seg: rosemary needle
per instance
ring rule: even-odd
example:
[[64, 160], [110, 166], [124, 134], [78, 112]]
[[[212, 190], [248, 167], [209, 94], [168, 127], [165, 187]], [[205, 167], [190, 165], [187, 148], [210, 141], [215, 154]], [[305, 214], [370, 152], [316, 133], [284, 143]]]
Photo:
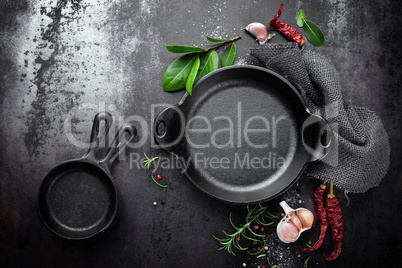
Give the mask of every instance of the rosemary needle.
[[154, 161], [158, 159], [160, 157], [155, 157], [151, 159], [144, 153], [144, 155], [146, 159], [146, 160], [143, 161], [144, 166], [148, 168], [148, 169], [150, 168], [150, 164]]
[[163, 185], [159, 183], [155, 180], [153, 176], [151, 176], [153, 181], [154, 181], [154, 183], [158, 185], [158, 186], [163, 188], [167, 187], [167, 185]]

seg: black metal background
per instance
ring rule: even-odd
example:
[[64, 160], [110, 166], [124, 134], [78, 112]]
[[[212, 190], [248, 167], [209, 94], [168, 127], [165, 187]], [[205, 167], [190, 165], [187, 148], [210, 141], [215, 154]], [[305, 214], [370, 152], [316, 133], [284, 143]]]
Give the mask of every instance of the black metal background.
[[[176, 104], [184, 92], [168, 93], [162, 91], [162, 79], [165, 69], [178, 55], [167, 52], [163, 46], [176, 44], [209, 47], [204, 35], [229, 38], [242, 34], [242, 38], [237, 43], [236, 63], [246, 62], [249, 47], [258, 45], [253, 38], [242, 30], [249, 23], [257, 21], [267, 24], [279, 7], [280, 1], [164, 1], [160, 0], [126, 1], [87, 1], [71, 0], [47, 1], [7, 0], [0, 2], [0, 146], [2, 150], [0, 164], [0, 267], [240, 267], [244, 262], [251, 268], [265, 262], [238, 251], [237, 257], [216, 249], [220, 246], [211, 235], [222, 236], [221, 230], [232, 231], [227, 217], [231, 211], [235, 225], [243, 223], [246, 209], [214, 200], [197, 190], [176, 168], [158, 170], [168, 187], [164, 189], [157, 187], [150, 178], [151, 172], [133, 165], [129, 158], [114, 165], [112, 171], [120, 199], [118, 215], [112, 226], [98, 238], [76, 242], [63, 240], [48, 231], [40, 221], [35, 208], [36, 193], [43, 176], [57, 164], [83, 155], [86, 149], [74, 146], [67, 138], [63, 126], [69, 112], [80, 107], [72, 122], [74, 138], [83, 142], [87, 141], [94, 114], [104, 107], [117, 117], [139, 115], [147, 121], [149, 130], [152, 119], [151, 104]], [[355, 104], [370, 108], [380, 116], [390, 137], [391, 147], [391, 166], [381, 185], [362, 194], [349, 194], [350, 205], [340, 189], [335, 190], [343, 211], [345, 233], [343, 251], [338, 260], [326, 262], [320, 254], [331, 252], [332, 247], [329, 230], [323, 246], [316, 252], [300, 252], [308, 240], [314, 243], [318, 235], [317, 223], [293, 245], [278, 244], [275, 236], [270, 240], [268, 254], [272, 263], [282, 267], [302, 267], [305, 260], [309, 257], [308, 267], [401, 267], [401, 119], [401, 28], [401, 1], [308, 1], [286, 1], [281, 20], [296, 26], [296, 13], [301, 5], [308, 18], [318, 24], [325, 33], [326, 43], [319, 49], [308, 43], [306, 49], [312, 49], [327, 56], [339, 71], [345, 86], [343, 94]], [[271, 213], [280, 214], [279, 201], [286, 199], [292, 207], [303, 206], [314, 211], [313, 192], [320, 182], [302, 177], [285, 195], [269, 202]], [[163, 151], [151, 148], [149, 136], [144, 145], [128, 152], [153, 156], [168, 157]], [[278, 32], [271, 42], [285, 42]], [[275, 227], [267, 227], [264, 232], [268, 235], [275, 232]], [[144, 133], [138, 125], [138, 133]]]

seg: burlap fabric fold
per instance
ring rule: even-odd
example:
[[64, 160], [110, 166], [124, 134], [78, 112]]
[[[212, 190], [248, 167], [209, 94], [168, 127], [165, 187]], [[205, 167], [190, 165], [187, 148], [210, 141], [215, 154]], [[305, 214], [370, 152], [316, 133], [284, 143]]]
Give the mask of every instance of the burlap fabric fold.
[[319, 114], [327, 120], [334, 131], [336, 145], [323, 160], [309, 163], [305, 171], [306, 175], [311, 176], [332, 183], [339, 188], [350, 192], [361, 193], [372, 187], [378, 186], [388, 170], [390, 158], [390, 150], [389, 139], [380, 119], [376, 114], [366, 108], [354, 106], [351, 102], [344, 99], [342, 95], [343, 85], [339, 74], [332, 64], [323, 56], [308, 50], [301, 51], [296, 43], [286, 43], [284, 44], [265, 44], [251, 49], [251, 63], [260, 65], [280, 74], [293, 84], [300, 93], [308, 108], [314, 113]]

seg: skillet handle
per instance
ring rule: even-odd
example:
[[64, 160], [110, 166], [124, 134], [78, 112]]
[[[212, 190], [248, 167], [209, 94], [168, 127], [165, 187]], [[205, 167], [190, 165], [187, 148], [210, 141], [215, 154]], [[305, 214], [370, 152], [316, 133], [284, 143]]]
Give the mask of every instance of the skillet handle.
[[90, 138], [90, 146], [87, 152], [83, 157], [83, 158], [87, 158], [96, 161], [96, 159], [95, 155], [99, 148], [99, 130], [101, 121], [105, 121], [105, 133], [104, 137], [106, 137], [107, 136], [113, 122], [113, 119], [111, 114], [107, 112], [100, 112], [95, 115]]
[[[121, 127], [120, 127], [109, 147], [105, 155], [99, 162], [100, 166], [101, 166], [110, 173], [110, 169], [112, 164], [114, 161], [120, 154], [124, 150], [126, 146], [136, 135], [136, 130], [134, 126], [127, 124]], [[127, 139], [126, 137], [126, 132], [128, 135]]]
[[171, 106], [161, 111], [156, 117], [153, 126], [153, 135], [155, 141], [159, 147], [168, 151], [174, 151], [174, 147], [180, 142], [184, 135], [185, 125], [185, 119], [184, 115], [181, 110], [178, 106]]
[[310, 161], [315, 161], [320, 160], [326, 156], [330, 150], [334, 139], [332, 130], [328, 122], [323, 118], [317, 115], [310, 114], [303, 124], [302, 129], [302, 139], [304, 147], [311, 156]]

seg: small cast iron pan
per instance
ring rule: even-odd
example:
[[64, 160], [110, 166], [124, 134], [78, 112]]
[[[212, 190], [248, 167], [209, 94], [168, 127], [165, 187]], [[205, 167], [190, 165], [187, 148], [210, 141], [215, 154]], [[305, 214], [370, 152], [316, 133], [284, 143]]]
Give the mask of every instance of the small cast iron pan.
[[153, 127], [155, 141], [161, 148], [177, 157], [183, 172], [198, 189], [213, 197], [230, 203], [245, 204], [257, 203], [271, 199], [286, 191], [296, 180], [306, 164], [324, 157], [330, 148], [332, 132], [327, 122], [322, 118], [309, 112], [298, 92], [289, 82], [279, 75], [264, 68], [253, 66], [232, 66], [219, 69], [205, 76], [194, 85], [191, 97], [186, 93], [177, 105], [166, 108], [156, 116]]
[[111, 164], [116, 158], [125, 148], [126, 144], [132, 140], [136, 134], [135, 128], [130, 125], [125, 125], [120, 128], [114, 139], [110, 144], [103, 158], [98, 160], [96, 156], [99, 150], [99, 132], [101, 121], [105, 121], [105, 139], [112, 124], [112, 116], [106, 112], [96, 114], [93, 124], [90, 141], [90, 147], [87, 153], [80, 159], [68, 161], [61, 164], [52, 169], [44, 178], [40, 186], [37, 197], [37, 207], [39, 215], [43, 223], [50, 231], [63, 238], [76, 240], [89, 238], [98, 234], [107, 229], [115, 217], [118, 205], [118, 196], [110, 171]]

